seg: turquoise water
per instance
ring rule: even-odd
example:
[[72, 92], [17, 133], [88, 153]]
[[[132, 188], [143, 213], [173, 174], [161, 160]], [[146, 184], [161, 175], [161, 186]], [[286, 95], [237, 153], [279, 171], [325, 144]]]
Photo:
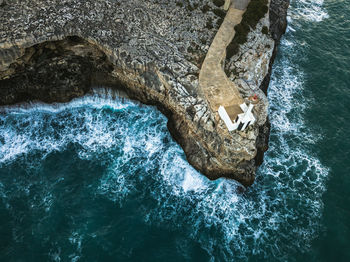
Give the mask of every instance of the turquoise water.
[[350, 103], [350, 1], [292, 0], [289, 15], [289, 28], [282, 42], [274, 68], [269, 94], [272, 129], [269, 149], [264, 163], [258, 171], [256, 183], [242, 194], [237, 183], [223, 179], [211, 182], [194, 170], [186, 161], [183, 151], [172, 139], [166, 128], [166, 118], [154, 108], [112, 98], [109, 94], [95, 95], [77, 99], [67, 104], [53, 105], [40, 104], [0, 109], [0, 261], [248, 261], [301, 261], [350, 261], [350, 154], [349, 123]]

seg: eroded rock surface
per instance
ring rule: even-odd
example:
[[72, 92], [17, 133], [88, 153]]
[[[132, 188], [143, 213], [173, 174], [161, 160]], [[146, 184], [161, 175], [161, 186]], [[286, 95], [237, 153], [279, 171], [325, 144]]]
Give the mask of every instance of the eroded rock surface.
[[[243, 132], [223, 132], [224, 125], [216, 119], [205, 98], [198, 91], [198, 78], [200, 67], [225, 13], [210, 0], [188, 0], [184, 1], [154, 0], [120, 0], [112, 1], [100, 0], [72, 1], [52, 0], [22, 0], [20, 1], [7, 1], [0, 5], [0, 105], [7, 105], [31, 100], [38, 100], [46, 102], [64, 102], [87, 93], [95, 86], [105, 86], [114, 89], [122, 89], [131, 97], [144, 103], [156, 105], [169, 119], [168, 126], [171, 133], [185, 151], [188, 161], [197, 169], [210, 178], [215, 179], [223, 176], [235, 179], [245, 185], [249, 185], [253, 182], [258, 158], [266, 148], [267, 118], [267, 100], [263, 93], [260, 108], [256, 113], [260, 115], [258, 123]], [[242, 55], [227, 61], [227, 70], [237, 73], [229, 75], [231, 79], [242, 86], [241, 91], [243, 97], [252, 92], [260, 92], [259, 86], [266, 88], [275, 47], [274, 41], [278, 41], [283, 31], [287, 5], [281, 6], [279, 2], [288, 3], [281, 0], [271, 0], [270, 17], [266, 16], [260, 25], [271, 25], [272, 37], [268, 35], [261, 36], [260, 32], [251, 33], [250, 39], [256, 39], [242, 48], [242, 54], [252, 51], [253, 55]], [[251, 77], [253, 69], [255, 75]]]

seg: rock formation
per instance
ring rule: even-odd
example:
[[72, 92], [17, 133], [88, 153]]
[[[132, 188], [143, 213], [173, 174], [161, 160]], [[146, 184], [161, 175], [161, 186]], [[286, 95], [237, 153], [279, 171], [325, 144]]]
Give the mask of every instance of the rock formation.
[[[228, 132], [197, 87], [201, 65], [219, 27], [225, 15], [223, 7], [217, 6], [220, 1], [202, 0], [179, 0], [175, 1], [163, 0], [84, 0], [14, 0], [0, 2], [0, 105], [8, 105], [27, 101], [64, 102], [91, 92], [93, 87], [100, 86], [123, 91], [131, 98], [146, 104], [156, 105], [168, 118], [168, 128], [175, 139], [183, 148], [188, 160], [193, 166], [211, 179], [222, 177], [233, 178], [247, 186], [253, 183], [257, 166], [262, 160], [263, 153], [267, 148], [268, 133], [267, 102], [266, 94], [272, 64], [277, 44], [286, 27], [287, 0], [271, 0], [269, 12], [259, 23], [255, 30], [249, 33], [248, 42], [242, 46], [237, 54], [226, 61], [225, 69], [229, 78], [238, 86], [243, 99], [254, 93], [259, 93], [260, 102], [256, 109], [257, 123], [243, 132]], [[263, 33], [262, 27], [270, 27], [269, 33]]]

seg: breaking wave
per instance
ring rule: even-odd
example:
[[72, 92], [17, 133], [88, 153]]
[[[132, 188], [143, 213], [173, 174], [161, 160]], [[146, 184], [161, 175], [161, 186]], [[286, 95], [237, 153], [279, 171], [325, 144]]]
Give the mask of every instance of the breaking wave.
[[323, 6], [324, 0], [291, 0], [291, 2], [292, 8], [290, 9], [289, 16], [290, 21], [294, 20], [293, 21], [293, 23], [298, 23], [297, 21], [298, 19], [306, 21], [315, 22], [320, 22], [325, 19], [330, 17], [329, 16], [327, 12], [324, 8]]
[[[108, 168], [101, 177], [96, 192], [120, 206], [132, 195], [138, 195], [142, 199], [152, 198], [152, 205], [144, 203], [139, 209], [145, 224], [161, 226], [168, 225], [169, 229], [180, 228], [194, 241], [198, 241], [211, 257], [221, 257], [225, 260], [244, 258], [252, 254], [258, 257], [266, 257], [273, 254], [282, 258], [286, 251], [305, 250], [318, 228], [318, 221], [322, 208], [321, 196], [325, 189], [324, 182], [328, 172], [307, 150], [308, 143], [313, 141], [312, 135], [304, 133], [300, 115], [302, 104], [293, 112], [300, 100], [296, 97], [302, 86], [301, 76], [296, 76], [289, 71], [288, 62], [284, 61], [281, 65], [276, 67], [270, 91], [272, 129], [270, 149], [266, 156], [266, 161], [259, 171], [255, 185], [242, 194], [237, 183], [223, 179], [212, 182], [194, 170], [187, 162], [181, 149], [171, 138], [166, 129], [166, 118], [153, 108], [119, 100], [110, 100], [95, 96], [78, 99], [66, 105], [57, 107], [48, 105], [34, 106], [29, 109], [6, 109], [7, 113], [1, 115], [0, 139], [1, 143], [0, 160], [3, 168], [19, 158], [29, 158], [28, 155], [39, 151], [41, 161], [52, 152], [65, 150], [72, 145], [76, 145], [79, 158], [89, 160], [95, 157], [107, 163]], [[45, 206], [45, 212], [49, 212], [53, 197], [48, 192], [41, 196], [43, 200], [37, 206]], [[82, 244], [73, 231], [69, 239], [71, 245], [76, 245], [80, 254]], [[60, 257], [56, 250], [52, 257]]]
[[[259, 169], [256, 183], [242, 194], [239, 183], [223, 179], [212, 182], [197, 172], [187, 163], [183, 151], [172, 139], [166, 128], [166, 118], [154, 108], [126, 100], [116, 99], [109, 95], [94, 95], [76, 99], [70, 103], [55, 105], [38, 104], [0, 109], [0, 168], [5, 169], [20, 159], [31, 168], [40, 169], [40, 163], [53, 153], [73, 150], [81, 160], [100, 160], [106, 168], [102, 175], [97, 177], [96, 194], [120, 207], [129, 201], [138, 199], [137, 213], [142, 219], [145, 225], [166, 227], [170, 230], [181, 229], [189, 240], [179, 241], [176, 248], [187, 258], [191, 256], [185, 241], [193, 241], [200, 244], [212, 261], [246, 260], [248, 256], [253, 259], [273, 257], [278, 260], [291, 260], [291, 254], [306, 252], [320, 228], [320, 218], [323, 206], [321, 197], [324, 192], [328, 171], [312, 152], [312, 146], [320, 138], [308, 131], [303, 122], [303, 113], [308, 103], [302, 96], [304, 85], [302, 71], [297, 67], [298, 49], [303, 44], [294, 38], [293, 20], [301, 18], [316, 22], [328, 17], [322, 6], [322, 1], [303, 1], [294, 2], [290, 17], [292, 24], [280, 47], [284, 54], [276, 62], [269, 89], [270, 115], [272, 126], [269, 150], [266, 154], [264, 163]], [[67, 241], [75, 251], [66, 258], [72, 261], [78, 261], [83, 252], [84, 237], [77, 228], [68, 235]], [[48, 214], [54, 201], [50, 186], [29, 204]], [[0, 184], [0, 194], [8, 209], [13, 209], [11, 197], [6, 189], [6, 185]], [[51, 260], [59, 261], [65, 257], [56, 243], [50, 253]], [[30, 192], [30, 185], [19, 184], [17, 188]]]

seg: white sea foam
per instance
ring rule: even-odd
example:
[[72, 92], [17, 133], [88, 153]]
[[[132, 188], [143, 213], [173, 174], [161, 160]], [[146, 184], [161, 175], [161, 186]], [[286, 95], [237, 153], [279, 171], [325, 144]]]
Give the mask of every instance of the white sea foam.
[[70, 260], [71, 262], [75, 262], [79, 261], [81, 257], [82, 247], [83, 236], [77, 232], [72, 232], [71, 236], [68, 239], [71, 244], [71, 245], [75, 246], [75, 251], [74, 253], [69, 255]]
[[[174, 220], [174, 224], [183, 225], [180, 215], [186, 213], [192, 228], [191, 235], [201, 243], [203, 248], [213, 255], [215, 261], [214, 247], [219, 247], [221, 255], [229, 260], [233, 257], [246, 259], [248, 255], [254, 254], [264, 258], [273, 254], [276, 259], [286, 260], [286, 250], [297, 252], [305, 251], [309, 246], [312, 239], [316, 236], [323, 205], [321, 197], [325, 190], [325, 183], [329, 170], [321, 164], [317, 157], [310, 153], [309, 145], [316, 143], [320, 136], [307, 132], [303, 120], [303, 112], [308, 106], [308, 101], [301, 96], [304, 88], [304, 74], [296, 67], [297, 48], [306, 44], [295, 42], [290, 36], [289, 40], [282, 40], [282, 47], [286, 52], [293, 55], [284, 58], [277, 64], [273, 74], [269, 92], [271, 106], [270, 115], [272, 123], [272, 129], [270, 149], [266, 156], [264, 165], [260, 168], [257, 183], [243, 195], [236, 194], [237, 185], [227, 180], [217, 181], [216, 185], [203, 178], [199, 185], [201, 190], [188, 191], [183, 179], [183, 174], [189, 174], [172, 152], [164, 162], [162, 172], [165, 183], [171, 187], [176, 199], [170, 198], [168, 192], [159, 198], [160, 210], [169, 210], [160, 216], [166, 221]], [[300, 18], [313, 21], [320, 21], [328, 16], [323, 10], [321, 1], [302, 1], [292, 11], [293, 19]], [[216, 237], [200, 239], [204, 229], [213, 227], [222, 232], [224, 240]], [[157, 221], [158, 212], [152, 212], [146, 215], [146, 220]], [[191, 203], [193, 208], [189, 210], [183, 207], [184, 203]], [[190, 177], [196, 177], [196, 172], [192, 169]], [[295, 28], [288, 33], [295, 33]], [[300, 209], [296, 209], [296, 202]]]
[[[322, 1], [310, 1], [304, 0], [292, 3], [291, 16], [291, 28], [280, 45], [286, 55], [276, 63], [269, 90], [270, 114], [272, 125], [270, 148], [266, 155], [265, 161], [258, 173], [256, 183], [244, 193], [239, 193], [239, 184], [225, 179], [210, 181], [196, 171], [188, 164], [180, 147], [172, 140], [166, 130], [166, 119], [156, 110], [127, 101], [116, 100], [111, 94], [87, 96], [63, 105], [28, 105], [20, 107], [4, 108], [0, 109], [0, 165], [5, 165], [34, 151], [41, 152], [43, 158], [52, 152], [63, 150], [71, 143], [79, 145], [78, 154], [80, 158], [86, 159], [97, 158], [102, 154], [110, 166], [100, 179], [97, 193], [121, 206], [132, 195], [137, 193], [145, 197], [153, 199], [155, 204], [139, 208], [139, 214], [147, 224], [167, 225], [171, 228], [179, 228], [194, 241], [198, 242], [214, 261], [219, 257], [221, 261], [244, 260], [253, 255], [261, 259], [273, 256], [275, 259], [287, 260], [287, 253], [303, 252], [309, 247], [311, 240], [318, 234], [319, 220], [323, 206], [321, 197], [324, 192], [328, 169], [321, 164], [310, 148], [320, 137], [307, 131], [303, 119], [304, 110], [308, 107], [308, 101], [303, 98], [304, 75], [297, 65], [298, 48], [308, 48], [293, 38], [298, 26], [294, 27], [296, 19], [319, 21], [328, 17], [322, 7]], [[78, 249], [71, 257], [73, 261], [81, 256], [82, 237], [74, 231], [68, 240]], [[43, 205], [47, 211], [51, 208], [53, 196], [46, 192], [35, 205]], [[54, 260], [59, 261], [61, 249], [55, 248], [49, 253]], [[180, 240], [178, 249], [184, 251], [187, 247]], [[0, 184], [0, 193], [4, 193]]]
[[[271, 108], [271, 117], [273, 128], [270, 147], [266, 160], [259, 172], [257, 183], [243, 194], [238, 193], [238, 183], [226, 180], [210, 181], [198, 173], [188, 164], [180, 147], [173, 142], [166, 130], [166, 119], [153, 109], [132, 104], [127, 107], [120, 101], [114, 101], [111, 107], [100, 106], [105, 102], [89, 97], [73, 102], [70, 108], [67, 104], [64, 110], [55, 109], [55, 111], [37, 109], [36, 113], [20, 109], [1, 116], [1, 121], [7, 123], [1, 126], [0, 136], [3, 142], [1, 149], [1, 163], [6, 164], [33, 151], [43, 152], [43, 157], [56, 150], [62, 150], [72, 143], [80, 145], [79, 156], [85, 159], [109, 155], [110, 163], [106, 173], [101, 177], [97, 193], [106, 197], [121, 206], [132, 195], [142, 190], [147, 198], [153, 198], [156, 204], [152, 206], [140, 207], [140, 214], [146, 223], [168, 225], [172, 227], [180, 227], [185, 232], [214, 258], [220, 256], [227, 260], [245, 258], [250, 254], [262, 257], [273, 254], [282, 258], [287, 249], [305, 250], [317, 229], [318, 218], [322, 210], [321, 196], [325, 189], [324, 182], [327, 172], [318, 159], [307, 152], [308, 142], [300, 145], [290, 142], [294, 140], [304, 140], [305, 135], [302, 131], [302, 107], [295, 108], [295, 96], [303, 88], [302, 75], [293, 75], [287, 61], [282, 61], [281, 66], [276, 68], [282, 77], [273, 76], [270, 92]], [[42, 195], [42, 205], [49, 209], [52, 201], [52, 195]], [[50, 254], [57, 259], [61, 256], [56, 249]], [[295, 240], [286, 247], [284, 242], [286, 238]], [[79, 245], [79, 239], [72, 237], [73, 245]], [[75, 252], [70, 259], [78, 258], [80, 253]]]
[[323, 6], [324, 0], [292, 0], [291, 2], [292, 8], [290, 8], [290, 11], [289, 22], [292, 22], [291, 19], [295, 20], [302, 19], [300, 20], [305, 20], [313, 22], [320, 22], [329, 17], [328, 13], [327, 12]]
[[[82, 157], [88, 157], [89, 153], [99, 151], [101, 147], [105, 148], [109, 148], [114, 145], [113, 141], [114, 137], [120, 135], [125, 136], [124, 131], [117, 128], [100, 114], [103, 110], [122, 111], [131, 107], [136, 108], [140, 105], [130, 101], [119, 102], [118, 98], [114, 100], [110, 97], [102, 98], [99, 96], [89, 96], [73, 100], [71, 103], [63, 104], [28, 104], [10, 107], [8, 108], [4, 107], [0, 108], [1, 115], [0, 119], [9, 125], [0, 125], [0, 164], [9, 161], [34, 150], [49, 152], [55, 150], [60, 150], [68, 145], [68, 143], [77, 143], [87, 150], [80, 152]], [[83, 108], [90, 108], [87, 111], [81, 110]], [[42, 122], [43, 118], [46, 118], [47, 122]], [[18, 121], [19, 116], [24, 116]], [[133, 114], [131, 109], [130, 118]]]
[[[270, 149], [260, 170], [256, 184], [243, 194], [238, 193], [239, 184], [223, 179], [212, 182], [197, 172], [187, 163], [180, 147], [172, 141], [165, 143], [164, 139], [170, 139], [169, 134], [165, 132], [165, 118], [152, 109], [146, 109], [146, 114], [136, 105], [129, 105], [128, 118], [119, 118], [114, 116], [118, 111], [108, 112], [101, 110], [100, 100], [97, 104], [93, 98], [82, 98], [91, 102], [69, 108], [41, 113], [18, 111], [22, 116], [18, 117], [15, 110], [1, 117], [2, 121], [9, 121], [1, 127], [0, 136], [3, 142], [1, 149], [1, 163], [6, 164], [33, 151], [43, 151], [43, 157], [56, 150], [64, 150], [71, 142], [80, 145], [79, 156], [85, 159], [90, 159], [104, 154], [111, 155], [109, 169], [101, 178], [98, 193], [121, 206], [133, 194], [139, 190], [150, 191], [146, 197], [154, 198], [156, 205], [144, 207], [140, 207], [140, 214], [146, 223], [181, 227], [193, 241], [197, 241], [214, 258], [220, 256], [224, 260], [243, 259], [252, 254], [263, 257], [273, 254], [283, 260], [286, 250], [306, 250], [317, 230], [318, 220], [322, 210], [321, 196], [325, 189], [324, 182], [328, 172], [321, 164], [317, 158], [308, 152], [308, 140], [313, 140], [312, 134], [303, 134], [302, 107], [295, 108], [295, 97], [303, 86], [302, 75], [292, 75], [287, 61], [282, 61], [281, 66], [276, 68], [282, 76], [277, 78], [275, 73], [272, 79], [270, 91], [272, 129]], [[42, 204], [50, 208], [52, 197], [45, 195]], [[51, 254], [54, 259], [60, 258], [60, 252], [55, 249]], [[111, 108], [126, 108], [115, 101]], [[79, 253], [73, 253], [71, 259], [79, 258]], [[301, 144], [293, 143], [294, 140], [305, 142]], [[285, 239], [293, 240], [286, 246]], [[306, 142], [305, 137], [310, 137]]]

